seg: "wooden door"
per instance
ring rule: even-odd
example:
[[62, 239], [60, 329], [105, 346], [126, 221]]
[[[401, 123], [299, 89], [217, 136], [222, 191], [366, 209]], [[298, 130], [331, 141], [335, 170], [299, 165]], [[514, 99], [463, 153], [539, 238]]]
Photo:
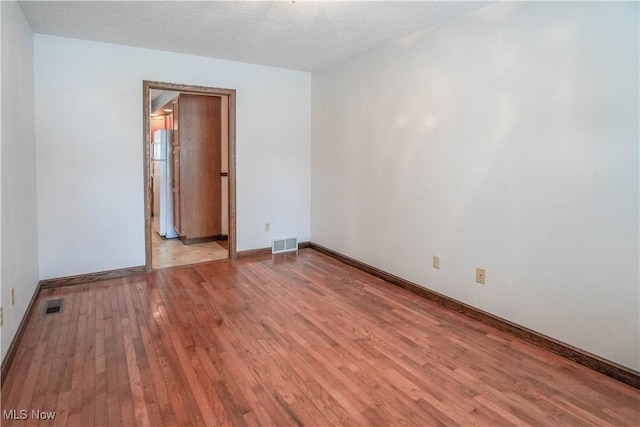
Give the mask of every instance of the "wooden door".
[[220, 237], [222, 231], [221, 219], [221, 97], [181, 94], [179, 98], [180, 190], [181, 211], [179, 215], [181, 235], [188, 239], [200, 239]]

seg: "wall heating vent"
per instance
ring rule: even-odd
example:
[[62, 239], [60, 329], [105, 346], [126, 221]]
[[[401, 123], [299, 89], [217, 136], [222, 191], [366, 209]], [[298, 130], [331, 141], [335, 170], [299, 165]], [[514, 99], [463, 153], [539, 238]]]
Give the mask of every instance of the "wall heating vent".
[[64, 299], [53, 299], [55, 300], [50, 300], [45, 303], [45, 307], [44, 312], [45, 315], [51, 314], [58, 313], [62, 312]]
[[298, 246], [297, 237], [291, 237], [287, 238], [273, 239], [272, 242], [272, 253], [279, 253], [293, 251], [298, 251]]

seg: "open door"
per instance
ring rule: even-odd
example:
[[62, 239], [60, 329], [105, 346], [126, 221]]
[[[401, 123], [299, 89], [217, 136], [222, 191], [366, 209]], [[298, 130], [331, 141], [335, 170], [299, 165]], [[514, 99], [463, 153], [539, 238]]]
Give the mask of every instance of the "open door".
[[[180, 236], [181, 243], [203, 245], [205, 241], [225, 239], [224, 245], [228, 250], [228, 258], [237, 258], [236, 244], [235, 141], [235, 90], [157, 82], [143, 81], [144, 169], [146, 268], [150, 272], [154, 267], [153, 252], [159, 248], [154, 223], [155, 210], [162, 205], [157, 201], [159, 187], [150, 171], [161, 170], [162, 158], [158, 161], [158, 167], [154, 169], [152, 151], [153, 143], [152, 127], [158, 117], [151, 117], [151, 91], [164, 91], [168, 94], [177, 94], [173, 108], [164, 108], [172, 114], [164, 119], [164, 127], [170, 136], [170, 146], [165, 147], [167, 153], [165, 170], [173, 170], [170, 180], [172, 210], [172, 223]], [[180, 185], [180, 180], [196, 179], [203, 185]], [[206, 142], [196, 147], [186, 145], [195, 138]], [[194, 134], [179, 132], [181, 126]], [[205, 121], [200, 118], [212, 116], [216, 119]], [[187, 211], [191, 215], [185, 220]], [[180, 123], [180, 117], [185, 123]]]

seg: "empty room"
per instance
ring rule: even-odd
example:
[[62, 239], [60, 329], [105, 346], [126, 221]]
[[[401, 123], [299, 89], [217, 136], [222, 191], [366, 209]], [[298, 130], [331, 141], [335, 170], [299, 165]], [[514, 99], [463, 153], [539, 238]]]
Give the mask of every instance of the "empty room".
[[3, 426], [451, 426], [455, 425], [636, 426], [640, 424], [640, 12], [639, 2], [311, 1], [4, 1], [0, 2], [1, 33], [0, 268], [1, 393]]

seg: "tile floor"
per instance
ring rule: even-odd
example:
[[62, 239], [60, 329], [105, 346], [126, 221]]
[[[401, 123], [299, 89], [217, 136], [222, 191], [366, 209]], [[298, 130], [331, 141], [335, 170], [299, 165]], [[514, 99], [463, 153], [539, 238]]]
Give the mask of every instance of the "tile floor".
[[152, 266], [154, 269], [191, 264], [228, 258], [228, 250], [215, 242], [197, 243], [185, 245], [178, 239], [164, 239], [154, 232], [152, 233]]

